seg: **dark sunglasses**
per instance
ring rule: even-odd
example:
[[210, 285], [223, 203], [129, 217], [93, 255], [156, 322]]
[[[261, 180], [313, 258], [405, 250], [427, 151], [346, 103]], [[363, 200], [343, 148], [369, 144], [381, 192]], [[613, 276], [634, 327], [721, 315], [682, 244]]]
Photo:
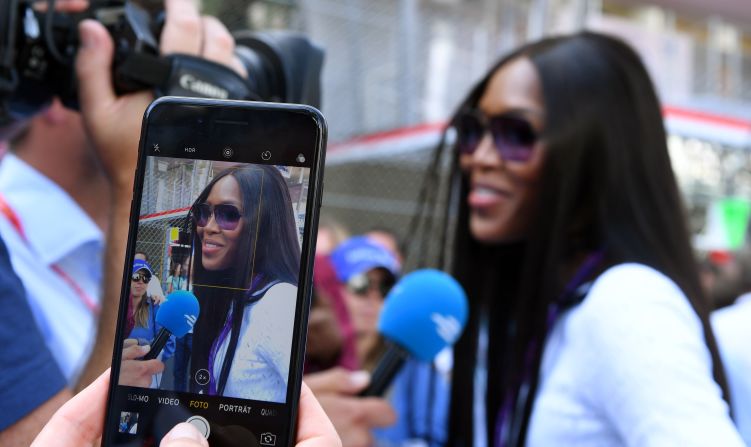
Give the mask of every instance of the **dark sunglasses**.
[[213, 206], [207, 203], [203, 203], [194, 206], [192, 211], [195, 224], [199, 227], [205, 227], [213, 214], [217, 224], [222, 230], [232, 230], [236, 229], [242, 216], [241, 212], [236, 206], [229, 204], [221, 204]]
[[139, 282], [139, 281], [145, 284], [149, 283], [151, 279], [151, 275], [135, 273], [131, 276], [131, 280], [134, 282]]
[[534, 152], [534, 146], [538, 139], [537, 133], [529, 122], [521, 117], [510, 115], [500, 115], [488, 117], [478, 110], [472, 109], [459, 114], [454, 121], [454, 126], [457, 132], [457, 147], [461, 154], [472, 154], [478, 147], [486, 132], [490, 132], [495, 147], [499, 155], [504, 161], [525, 162], [530, 160]]
[[349, 291], [358, 296], [365, 297], [372, 288], [375, 288], [384, 299], [395, 283], [395, 280], [388, 275], [381, 281], [374, 281], [366, 274], [359, 274], [352, 277], [347, 283], [347, 287]]

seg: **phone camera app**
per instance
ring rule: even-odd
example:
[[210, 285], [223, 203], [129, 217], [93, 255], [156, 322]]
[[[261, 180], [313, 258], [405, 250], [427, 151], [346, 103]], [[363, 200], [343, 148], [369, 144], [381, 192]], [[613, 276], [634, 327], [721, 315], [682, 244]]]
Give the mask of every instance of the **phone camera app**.
[[227, 159], [231, 159], [234, 154], [234, 152], [232, 148], [230, 147], [225, 147], [222, 152], [223, 157]]
[[276, 435], [267, 432], [260, 435], [260, 445], [271, 446], [275, 446], [276, 444]]

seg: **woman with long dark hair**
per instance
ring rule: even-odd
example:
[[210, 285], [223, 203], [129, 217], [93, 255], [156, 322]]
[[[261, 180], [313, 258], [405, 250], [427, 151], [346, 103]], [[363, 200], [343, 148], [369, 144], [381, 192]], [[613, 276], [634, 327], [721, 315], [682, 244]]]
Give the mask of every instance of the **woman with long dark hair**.
[[[448, 266], [467, 290], [471, 302], [469, 324], [455, 347], [448, 446], [652, 445], [743, 445], [730, 418], [726, 381], [707, 317], [709, 308], [702, 295], [681, 199], [670, 163], [659, 102], [643, 64], [633, 50], [616, 39], [590, 32], [529, 43], [498, 62], [471, 91], [455, 114], [440, 149], [455, 134], [448, 181], [438, 174], [447, 154], [438, 151], [419, 201], [425, 204], [411, 232], [422, 235], [422, 253], [426, 256], [453, 231], [452, 245], [433, 252], [441, 266]], [[432, 223], [441, 206], [447, 203], [440, 226]]]
[[279, 171], [274, 166], [246, 166], [227, 169], [216, 175], [196, 200], [191, 210], [194, 258], [194, 273], [192, 277], [192, 289], [199, 300], [201, 311], [194, 328], [191, 368], [191, 378], [208, 376], [208, 380], [191, 380], [191, 390], [195, 392], [276, 402], [285, 402], [296, 304], [300, 256], [300, 248], [288, 189]]

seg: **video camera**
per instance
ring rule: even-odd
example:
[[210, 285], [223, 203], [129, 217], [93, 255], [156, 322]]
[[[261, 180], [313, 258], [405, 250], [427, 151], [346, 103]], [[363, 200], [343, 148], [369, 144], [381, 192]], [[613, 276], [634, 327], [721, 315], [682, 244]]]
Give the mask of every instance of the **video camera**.
[[180, 54], [160, 56], [158, 39], [165, 20], [162, 8], [149, 10], [130, 0], [108, 1], [92, 1], [86, 11], [73, 14], [55, 11], [55, 0], [47, 0], [46, 12], [35, 9], [33, 0], [0, 0], [0, 128], [34, 115], [56, 96], [68, 107], [77, 108], [77, 84], [73, 62], [79, 43], [77, 24], [86, 17], [96, 19], [106, 27], [115, 43], [113, 78], [116, 91], [120, 94], [147, 89], [153, 90], [157, 96], [170, 95], [301, 103], [320, 107], [320, 74], [323, 62], [323, 50], [301, 35], [287, 31], [265, 32], [242, 31], [234, 33], [236, 44], [235, 54], [247, 69], [248, 79], [243, 78], [227, 67], [196, 57]]

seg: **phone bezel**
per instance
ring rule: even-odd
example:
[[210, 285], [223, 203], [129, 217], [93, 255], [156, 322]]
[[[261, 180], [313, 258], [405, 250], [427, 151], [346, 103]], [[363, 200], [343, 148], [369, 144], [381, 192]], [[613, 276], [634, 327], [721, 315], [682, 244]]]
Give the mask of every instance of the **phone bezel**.
[[244, 113], [252, 114], [270, 111], [305, 115], [310, 118], [310, 123], [315, 129], [315, 139], [310, 149], [313, 159], [310, 168], [306, 215], [300, 263], [301, 267], [295, 316], [292, 350], [290, 358], [290, 377], [287, 386], [287, 405], [289, 417], [287, 435], [288, 445], [294, 445], [297, 427], [297, 417], [306, 341], [308, 316], [312, 293], [312, 278], [317, 226], [322, 199], [323, 175], [327, 129], [325, 119], [317, 109], [304, 105], [175, 97], [160, 97], [150, 104], [144, 114], [140, 138], [129, 221], [129, 229], [122, 276], [120, 298], [112, 360], [102, 440], [102, 446], [110, 446], [115, 428], [109, 425], [114, 409], [112, 404], [117, 384], [122, 350], [118, 348], [124, 328], [124, 317], [127, 310], [127, 295], [130, 267], [130, 255], [135, 250], [138, 223], [147, 156], [151, 155], [146, 147], [149, 129], [154, 111], [161, 107], [198, 107], [208, 109], [207, 119], [212, 119], [209, 115], [215, 111], [229, 108]]

